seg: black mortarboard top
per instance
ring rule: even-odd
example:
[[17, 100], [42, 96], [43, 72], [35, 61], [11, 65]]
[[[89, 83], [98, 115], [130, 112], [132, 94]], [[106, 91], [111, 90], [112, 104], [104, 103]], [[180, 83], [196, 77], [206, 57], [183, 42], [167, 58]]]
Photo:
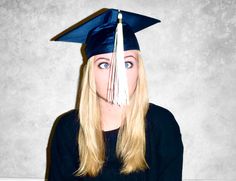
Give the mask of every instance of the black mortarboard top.
[[[119, 10], [115, 9], [104, 9], [105, 11], [86, 21], [81, 24], [78, 22], [78, 26], [74, 26], [70, 27], [54, 37], [50, 40], [59, 41], [72, 42], [81, 43], [85, 44], [85, 51], [87, 58], [97, 54], [113, 52], [114, 48], [115, 33], [118, 21], [118, 16]], [[124, 45], [124, 50], [129, 50], [133, 49], [140, 50], [137, 40], [134, 33], [146, 28], [156, 23], [160, 22], [160, 20], [142, 15], [121, 10], [120, 11], [122, 14], [123, 33]]]

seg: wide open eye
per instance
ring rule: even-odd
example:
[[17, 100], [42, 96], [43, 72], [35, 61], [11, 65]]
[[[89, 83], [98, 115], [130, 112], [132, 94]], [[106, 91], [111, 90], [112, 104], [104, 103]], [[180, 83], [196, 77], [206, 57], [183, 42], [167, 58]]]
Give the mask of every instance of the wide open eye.
[[110, 68], [110, 64], [106, 62], [103, 62], [101, 63], [97, 66], [101, 69], [106, 69]]
[[129, 69], [133, 67], [133, 63], [129, 61], [125, 62], [125, 66], [128, 70]]

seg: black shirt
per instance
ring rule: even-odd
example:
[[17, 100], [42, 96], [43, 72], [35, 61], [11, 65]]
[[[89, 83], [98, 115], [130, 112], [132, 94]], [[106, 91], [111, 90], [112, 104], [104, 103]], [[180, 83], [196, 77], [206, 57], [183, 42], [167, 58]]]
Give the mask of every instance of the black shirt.
[[184, 147], [179, 126], [172, 113], [167, 109], [149, 102], [149, 108], [146, 117], [146, 150], [145, 157], [149, 167], [147, 170], [130, 173], [129, 175], [124, 175], [119, 173], [119, 169], [121, 165], [120, 161], [117, 158], [115, 152], [115, 146], [119, 129], [120, 128], [108, 131], [103, 131], [106, 147], [106, 160], [101, 173], [96, 177], [77, 177], [72, 174], [79, 168], [78, 144], [77, 140], [79, 125], [79, 120], [77, 116], [78, 109], [73, 109], [59, 116], [52, 139], [50, 157], [51, 163], [49, 169], [49, 175], [48, 180], [51, 181], [127, 181], [182, 181], [182, 171]]

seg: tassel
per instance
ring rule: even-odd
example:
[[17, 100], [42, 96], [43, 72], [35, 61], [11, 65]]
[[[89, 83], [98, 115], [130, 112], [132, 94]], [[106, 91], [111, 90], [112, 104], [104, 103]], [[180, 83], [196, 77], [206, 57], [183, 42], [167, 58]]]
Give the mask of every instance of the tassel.
[[125, 64], [124, 55], [124, 45], [123, 36], [122, 15], [120, 11], [119, 9], [118, 18], [118, 24], [116, 28], [114, 46], [113, 54], [112, 54], [110, 70], [108, 86], [108, 102], [119, 105], [119, 106], [129, 104], [129, 96], [127, 80]]

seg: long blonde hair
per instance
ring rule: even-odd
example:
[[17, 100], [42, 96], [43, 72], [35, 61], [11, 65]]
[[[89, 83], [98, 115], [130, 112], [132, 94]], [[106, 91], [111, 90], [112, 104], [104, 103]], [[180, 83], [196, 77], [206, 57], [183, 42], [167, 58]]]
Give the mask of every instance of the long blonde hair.
[[[105, 160], [105, 146], [100, 119], [100, 111], [96, 89], [95, 81], [93, 71], [94, 57], [91, 57], [88, 61], [83, 70], [83, 74], [80, 99], [78, 107], [79, 111], [78, 114], [80, 125], [78, 137], [79, 161], [80, 165], [76, 173], [77, 176], [83, 176], [87, 175], [93, 177], [98, 175], [102, 168]], [[120, 128], [118, 134], [116, 146], [116, 155], [122, 162], [122, 167], [119, 173], [128, 174], [134, 171], [143, 170], [149, 167], [145, 159], [146, 144], [145, 129], [145, 119], [149, 104], [148, 95], [146, 76], [143, 62], [140, 51], [138, 51], [138, 76], [136, 88], [131, 98], [130, 103], [125, 112], [125, 119], [124, 123]]]

